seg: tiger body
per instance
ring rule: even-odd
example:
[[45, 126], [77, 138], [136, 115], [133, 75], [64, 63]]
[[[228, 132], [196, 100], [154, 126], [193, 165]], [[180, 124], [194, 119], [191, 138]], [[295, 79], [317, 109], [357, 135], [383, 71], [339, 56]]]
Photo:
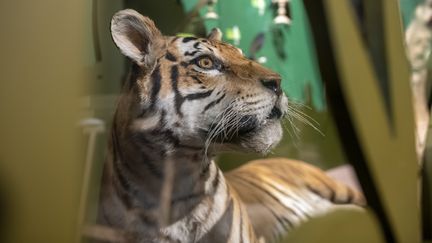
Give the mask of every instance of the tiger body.
[[[122, 10], [113, 17], [111, 28], [114, 41], [122, 52], [133, 61], [133, 65], [129, 79], [124, 86], [114, 118], [109, 145], [109, 153], [103, 176], [99, 217], [99, 222], [124, 231], [128, 242], [270, 242], [312, 216], [324, 213], [341, 204], [363, 204], [364, 200], [361, 194], [329, 178], [321, 171], [305, 163], [283, 159], [271, 159], [252, 162], [224, 175], [212, 159], [218, 151], [237, 150], [266, 153], [280, 141], [282, 134], [280, 120], [286, 113], [288, 102], [280, 87], [280, 75], [244, 57], [239, 49], [220, 41], [220, 34], [216, 29], [206, 38], [182, 37], [167, 37], [162, 35], [151, 20], [132, 10]], [[173, 165], [168, 218], [164, 220], [160, 216], [167, 212], [161, 209], [162, 195], [168, 173], [167, 164]]]

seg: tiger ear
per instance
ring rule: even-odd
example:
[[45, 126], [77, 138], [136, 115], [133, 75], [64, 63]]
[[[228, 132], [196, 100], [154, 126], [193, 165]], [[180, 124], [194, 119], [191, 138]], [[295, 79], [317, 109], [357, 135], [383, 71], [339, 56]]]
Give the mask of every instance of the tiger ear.
[[207, 39], [221, 41], [222, 39], [222, 33], [219, 28], [213, 28], [209, 34], [208, 33]]
[[124, 55], [128, 57], [141, 66], [146, 66], [148, 67], [153, 64], [156, 57], [155, 52], [157, 46], [164, 41], [161, 33], [157, 28], [152, 20], [131, 9], [126, 9], [118, 12], [113, 16], [111, 23], [111, 32], [114, 42]]

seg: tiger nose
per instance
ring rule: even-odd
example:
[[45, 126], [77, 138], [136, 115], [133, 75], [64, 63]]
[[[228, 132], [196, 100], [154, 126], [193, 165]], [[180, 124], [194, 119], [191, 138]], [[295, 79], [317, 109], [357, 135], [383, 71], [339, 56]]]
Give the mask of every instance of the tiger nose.
[[264, 79], [260, 81], [262, 82], [263, 86], [272, 91], [277, 95], [280, 95], [282, 93], [281, 86], [280, 87], [281, 80], [279, 79]]

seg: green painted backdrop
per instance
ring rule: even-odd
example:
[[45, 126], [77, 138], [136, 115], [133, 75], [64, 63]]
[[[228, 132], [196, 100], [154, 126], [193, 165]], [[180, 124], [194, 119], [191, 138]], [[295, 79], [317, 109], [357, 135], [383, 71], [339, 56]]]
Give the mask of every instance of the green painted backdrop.
[[[224, 35], [224, 40], [233, 44], [241, 48], [244, 52], [246, 56], [250, 55], [250, 47], [256, 36], [260, 33], [264, 34], [264, 42], [262, 48], [256, 53], [256, 57], [261, 60], [265, 59], [264, 65], [278, 72], [282, 75], [283, 79], [282, 85], [284, 90], [290, 98], [297, 101], [306, 102], [310, 99], [310, 103], [317, 109], [322, 110], [325, 106], [323, 90], [320, 77], [316, 63], [314, 48], [310, 48], [313, 44], [311, 41], [309, 29], [309, 23], [305, 15], [303, 4], [302, 0], [291, 0], [288, 6], [288, 14], [292, 20], [290, 25], [275, 24], [273, 20], [276, 15], [277, 9], [277, 5], [273, 4], [271, 0], [219, 0], [215, 5], [215, 10], [219, 17], [217, 20], [211, 19], [205, 19], [205, 15], [209, 11], [207, 5], [200, 9], [199, 13], [203, 20], [207, 31], [211, 30], [214, 26], [221, 29]], [[193, 10], [199, 0], [182, 0], [185, 11], [189, 12]]]

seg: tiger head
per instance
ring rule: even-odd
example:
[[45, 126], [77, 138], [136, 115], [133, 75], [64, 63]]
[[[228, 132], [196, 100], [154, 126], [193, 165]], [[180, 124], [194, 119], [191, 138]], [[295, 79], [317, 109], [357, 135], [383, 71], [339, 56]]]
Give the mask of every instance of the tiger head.
[[133, 10], [122, 10], [113, 17], [111, 24], [112, 37], [121, 52], [132, 60], [133, 64], [129, 82], [125, 84], [125, 92], [120, 100], [116, 119], [121, 120], [125, 128], [138, 132], [161, 132], [175, 138], [175, 143], [205, 148], [210, 151], [221, 150], [243, 150], [265, 153], [275, 146], [282, 137], [281, 119], [286, 112], [288, 105], [287, 97], [283, 93], [280, 86], [281, 79], [280, 75], [245, 57], [240, 49], [221, 41], [221, 32], [215, 28], [207, 38], [183, 37], [171, 37], [163, 36], [150, 19], [141, 15]]

